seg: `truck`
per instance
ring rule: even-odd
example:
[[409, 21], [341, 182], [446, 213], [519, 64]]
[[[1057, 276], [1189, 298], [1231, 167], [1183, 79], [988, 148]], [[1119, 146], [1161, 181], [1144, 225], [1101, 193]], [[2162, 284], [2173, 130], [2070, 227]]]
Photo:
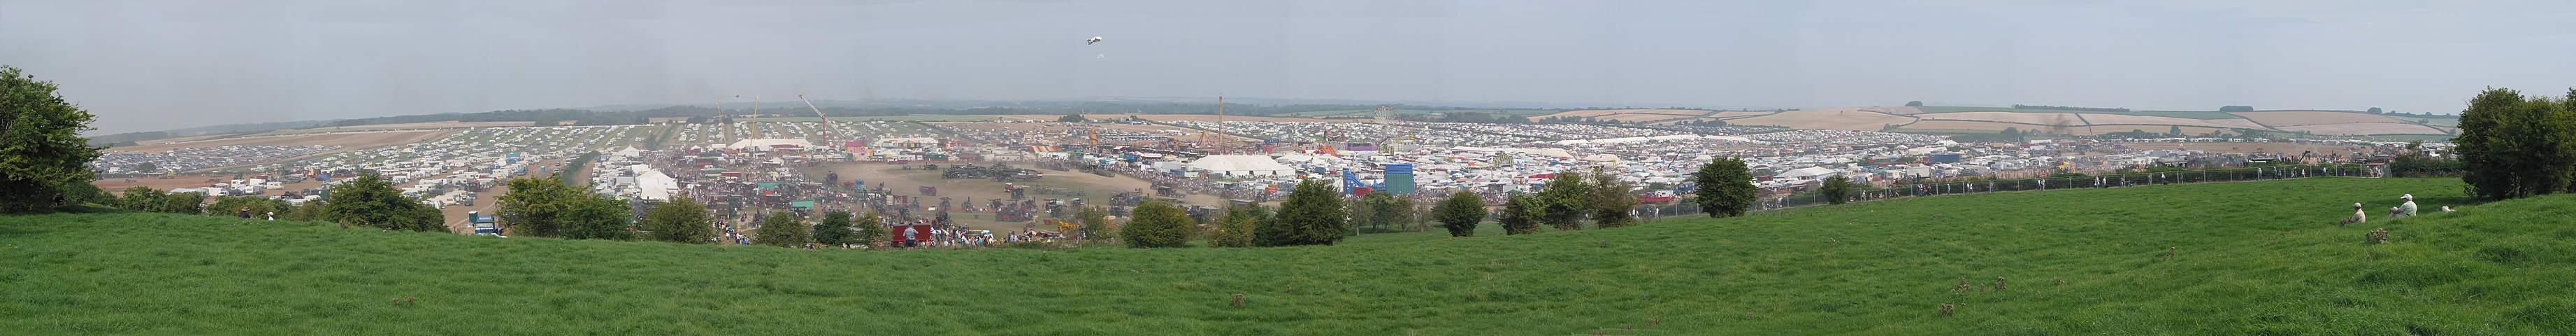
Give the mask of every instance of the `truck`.
[[500, 235], [501, 231], [497, 226], [497, 217], [487, 216], [481, 216], [478, 211], [468, 211], [468, 221], [473, 228], [473, 235], [484, 236], [505, 237]]

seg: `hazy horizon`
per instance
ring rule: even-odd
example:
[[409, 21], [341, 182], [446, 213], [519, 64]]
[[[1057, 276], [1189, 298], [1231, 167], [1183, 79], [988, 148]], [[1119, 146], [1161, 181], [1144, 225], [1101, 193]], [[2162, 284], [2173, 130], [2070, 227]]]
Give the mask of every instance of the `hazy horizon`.
[[1913, 99], [1936, 105], [2033, 104], [2206, 111], [2222, 105], [2454, 113], [2481, 88], [2506, 87], [2554, 97], [2576, 83], [2576, 69], [2562, 62], [2576, 53], [2574, 2], [2293, 1], [2249, 3], [2226, 1], [1974, 1], [1946, 4], [1881, 1], [1772, 2], [1128, 1], [1071, 3], [1048, 1], [765, 1], [713, 4], [684, 1], [505, 1], [471, 2], [327, 1], [0, 1], [0, 62], [62, 86], [62, 96], [98, 115], [95, 134], [258, 122], [633, 104], [704, 104], [732, 94], [787, 101], [800, 92], [819, 100], [916, 99], [1050, 100], [1089, 97], [1248, 97], [1406, 101], [1593, 102], [1639, 106], [1794, 107], [1897, 105]]

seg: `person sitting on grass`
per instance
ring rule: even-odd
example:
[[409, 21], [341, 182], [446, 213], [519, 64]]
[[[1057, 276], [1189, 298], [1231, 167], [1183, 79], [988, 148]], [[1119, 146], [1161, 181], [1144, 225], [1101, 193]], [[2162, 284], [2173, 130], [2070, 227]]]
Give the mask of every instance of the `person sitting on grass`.
[[2418, 211], [2418, 207], [2411, 194], [2405, 194], [2400, 197], [2404, 202], [2397, 208], [2401, 210], [2400, 217], [2410, 217], [2416, 215]]
[[2364, 223], [2366, 222], [2366, 212], [2363, 210], [2364, 206], [2360, 203], [2353, 204], [2354, 212], [2351, 216], [2345, 218], [2340, 221], [2338, 226], [2340, 227], [2351, 224]]

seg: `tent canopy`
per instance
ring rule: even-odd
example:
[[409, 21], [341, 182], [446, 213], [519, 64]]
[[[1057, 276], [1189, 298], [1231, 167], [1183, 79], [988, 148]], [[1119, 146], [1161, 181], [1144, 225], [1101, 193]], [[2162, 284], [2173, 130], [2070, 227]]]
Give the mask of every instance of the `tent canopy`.
[[1200, 158], [1187, 164], [1188, 168], [1230, 175], [1282, 175], [1295, 173], [1293, 168], [1282, 164], [1267, 156], [1257, 155], [1217, 155]]

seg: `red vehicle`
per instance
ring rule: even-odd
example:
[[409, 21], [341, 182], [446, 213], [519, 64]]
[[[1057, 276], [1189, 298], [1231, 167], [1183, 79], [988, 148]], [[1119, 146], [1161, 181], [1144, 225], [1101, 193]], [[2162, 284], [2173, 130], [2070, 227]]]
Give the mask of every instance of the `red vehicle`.
[[926, 196], [937, 196], [937, 188], [930, 186], [922, 186], [918, 188], [921, 193]]

